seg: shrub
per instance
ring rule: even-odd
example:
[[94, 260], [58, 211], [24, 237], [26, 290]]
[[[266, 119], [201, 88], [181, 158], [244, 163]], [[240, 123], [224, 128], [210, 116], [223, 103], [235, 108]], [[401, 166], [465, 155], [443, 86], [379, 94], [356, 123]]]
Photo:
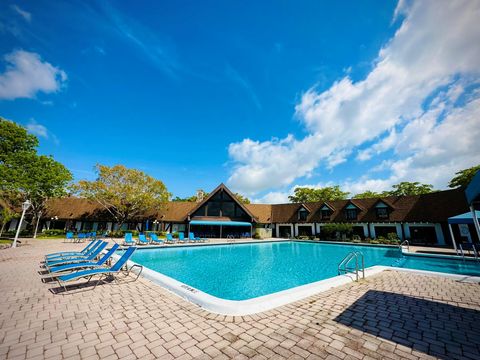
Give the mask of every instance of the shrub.
[[42, 232], [42, 235], [47, 236], [57, 236], [64, 235], [66, 234], [65, 230], [61, 229], [47, 229]]
[[391, 241], [393, 240], [394, 241], [399, 241], [399, 239], [397, 233], [393, 232], [392, 233], [388, 233], [387, 235], [387, 239]]
[[341, 237], [345, 239], [347, 235], [349, 235], [353, 232], [353, 228], [351, 224], [343, 223], [331, 223], [333, 224], [328, 224], [322, 227], [322, 232], [324, 232], [327, 238], [335, 238], [339, 241]]

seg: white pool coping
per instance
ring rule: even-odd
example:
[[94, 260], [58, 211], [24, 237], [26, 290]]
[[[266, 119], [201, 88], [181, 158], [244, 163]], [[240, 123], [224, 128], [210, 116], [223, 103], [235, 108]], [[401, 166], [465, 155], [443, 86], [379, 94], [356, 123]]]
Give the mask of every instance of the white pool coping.
[[[147, 279], [189, 302], [195, 304], [205, 310], [216, 314], [232, 316], [239, 316], [250, 315], [266, 311], [304, 299], [313, 295], [316, 295], [336, 287], [354, 282], [356, 277], [352, 274], [341, 275], [266, 295], [246, 300], [227, 300], [211, 295], [182, 282], [158, 272], [143, 266], [142, 276]], [[432, 276], [439, 276], [462, 282], [480, 283], [480, 277], [411, 269], [379, 265], [376, 265], [365, 269], [365, 278], [390, 270]], [[126, 264], [130, 267], [137, 264], [129, 260]], [[119, 258], [119, 254], [114, 254], [114, 258]], [[134, 271], [138, 273], [137, 267]]]

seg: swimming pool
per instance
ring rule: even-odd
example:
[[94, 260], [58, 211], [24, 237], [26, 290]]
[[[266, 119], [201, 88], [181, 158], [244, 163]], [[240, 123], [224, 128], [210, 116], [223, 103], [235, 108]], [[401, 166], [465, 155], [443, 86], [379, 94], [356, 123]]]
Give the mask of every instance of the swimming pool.
[[434, 257], [403, 255], [397, 247], [379, 247], [292, 241], [226, 245], [192, 246], [149, 249], [142, 249], [133, 254], [132, 261], [154, 271], [165, 275], [200, 291], [221, 299], [241, 301], [265, 296], [337, 276], [338, 263], [351, 251], [361, 251], [364, 255], [366, 268], [379, 265], [473, 276], [480, 276], [480, 264], [476, 262]]

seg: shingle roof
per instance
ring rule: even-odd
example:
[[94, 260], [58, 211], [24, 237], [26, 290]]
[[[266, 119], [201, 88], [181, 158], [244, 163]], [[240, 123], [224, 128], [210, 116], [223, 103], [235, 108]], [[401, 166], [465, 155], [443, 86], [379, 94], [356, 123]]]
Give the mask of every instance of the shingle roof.
[[[459, 189], [450, 190], [415, 196], [391, 196], [387, 197], [362, 199], [329, 201], [328, 204], [335, 209], [330, 217], [330, 222], [347, 222], [344, 209], [351, 202], [360, 208], [356, 222], [375, 222], [379, 221], [376, 214], [376, 210], [375, 206], [379, 200], [382, 201], [391, 207], [389, 218], [384, 221], [397, 222], [439, 222], [444, 221], [451, 216], [468, 211], [468, 208], [463, 191]], [[273, 223], [281, 223], [298, 222], [297, 212], [302, 204], [281, 204], [272, 206]], [[315, 203], [308, 203], [309, 208], [313, 209], [305, 222], [323, 222], [319, 209], [324, 205], [324, 201]]]
[[[375, 206], [379, 200], [390, 206], [389, 218], [384, 221], [393, 222], [442, 222], [452, 216], [469, 211], [462, 188], [415, 196], [405, 196], [401, 197], [393, 196], [380, 198], [354, 199], [354, 204], [360, 207], [356, 222], [378, 222]], [[59, 199], [53, 199], [48, 202], [45, 218], [57, 216], [61, 219], [78, 219], [112, 221], [111, 215], [97, 203], [86, 199], [71, 197]], [[246, 204], [245, 207], [259, 223], [286, 223], [299, 222], [297, 212], [303, 205], [289, 203], [272, 205], [266, 204]], [[145, 217], [171, 222], [185, 222], [188, 214], [199, 204], [192, 202], [169, 202], [161, 209], [153, 209], [145, 213]], [[352, 222], [345, 218], [345, 207], [351, 200], [340, 200], [336, 201], [329, 201], [328, 205], [334, 209], [329, 222]], [[325, 222], [321, 217], [320, 208], [325, 204], [324, 201], [302, 204], [312, 211], [308, 214], [306, 222]]]
[[253, 215], [257, 220], [257, 222], [262, 223], [270, 223], [272, 219], [272, 205], [268, 204], [245, 204], [245, 206]]

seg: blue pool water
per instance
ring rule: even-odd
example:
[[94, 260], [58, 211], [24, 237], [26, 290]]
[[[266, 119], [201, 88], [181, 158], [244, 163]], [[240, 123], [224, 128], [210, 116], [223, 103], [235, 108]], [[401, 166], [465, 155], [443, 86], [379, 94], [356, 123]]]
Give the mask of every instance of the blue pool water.
[[338, 264], [350, 251], [361, 251], [365, 258], [365, 266], [382, 265], [467, 275], [480, 276], [480, 264], [470, 261], [465, 261], [415, 256], [403, 256], [398, 248], [357, 246], [337, 244], [311, 243], [290, 241], [288, 242], [275, 242], [195, 247], [177, 247], [139, 250], [134, 253], [131, 260], [146, 267], [161, 273], [216, 297], [232, 300], [244, 300], [269, 294], [336, 276]]

